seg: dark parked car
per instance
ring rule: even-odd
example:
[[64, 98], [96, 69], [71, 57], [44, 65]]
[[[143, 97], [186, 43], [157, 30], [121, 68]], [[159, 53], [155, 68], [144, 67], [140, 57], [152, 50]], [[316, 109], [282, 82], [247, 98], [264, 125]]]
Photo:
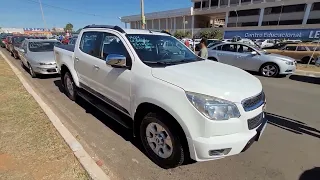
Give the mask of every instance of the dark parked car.
[[9, 46], [9, 50], [11, 54], [11, 56], [12, 56], [16, 59], [20, 58], [19, 57], [18, 50], [22, 43], [25, 39], [30, 38], [27, 36], [13, 36], [11, 42], [12, 42]]
[[280, 49], [284, 47], [288, 44], [298, 44], [298, 42], [282, 42], [278, 43], [272, 46], [263, 48], [264, 49]]

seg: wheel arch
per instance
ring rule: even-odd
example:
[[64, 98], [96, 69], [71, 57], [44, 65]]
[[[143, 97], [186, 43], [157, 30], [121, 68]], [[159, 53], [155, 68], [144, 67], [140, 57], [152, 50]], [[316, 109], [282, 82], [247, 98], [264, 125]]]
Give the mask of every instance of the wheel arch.
[[60, 69], [61, 81], [62, 85], [64, 85], [63, 78], [65, 73], [68, 72], [70, 73], [73, 79], [73, 80], [77, 87], [79, 87], [79, 81], [78, 77], [76, 73], [70, 70], [70, 69], [66, 64], [62, 64]]

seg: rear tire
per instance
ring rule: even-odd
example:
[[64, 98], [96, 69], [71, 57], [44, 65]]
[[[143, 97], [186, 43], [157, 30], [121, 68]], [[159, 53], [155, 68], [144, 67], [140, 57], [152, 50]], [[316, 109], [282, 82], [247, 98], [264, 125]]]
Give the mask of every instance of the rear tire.
[[60, 78], [63, 78], [63, 82], [65, 93], [68, 97], [70, 100], [75, 101], [77, 96], [77, 88], [71, 75], [70, 72], [66, 72], [63, 77]]
[[185, 160], [185, 153], [178, 131], [174, 127], [172, 123], [172, 117], [164, 113], [158, 112], [157, 113], [149, 112], [143, 119], [140, 126], [140, 137], [143, 145], [148, 155], [155, 163], [161, 167], [166, 169], [170, 168], [174, 168], [181, 165]]
[[[301, 61], [304, 65], [305, 64], [309, 63], [310, 57], [305, 57], [301, 59]], [[313, 61], [313, 57], [310, 62], [311, 64]]]

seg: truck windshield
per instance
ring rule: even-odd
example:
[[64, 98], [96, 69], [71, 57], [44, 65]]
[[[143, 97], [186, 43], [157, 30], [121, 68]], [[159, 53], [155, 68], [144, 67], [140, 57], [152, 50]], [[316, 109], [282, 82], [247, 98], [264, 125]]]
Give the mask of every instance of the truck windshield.
[[188, 48], [176, 39], [170, 36], [147, 34], [128, 34], [127, 37], [141, 60], [146, 63], [148, 62], [153, 63], [159, 62], [164, 63], [184, 63], [202, 60], [197, 56]]
[[55, 46], [62, 43], [57, 42], [29, 42], [29, 50], [32, 52], [44, 52], [53, 51], [54, 47]]

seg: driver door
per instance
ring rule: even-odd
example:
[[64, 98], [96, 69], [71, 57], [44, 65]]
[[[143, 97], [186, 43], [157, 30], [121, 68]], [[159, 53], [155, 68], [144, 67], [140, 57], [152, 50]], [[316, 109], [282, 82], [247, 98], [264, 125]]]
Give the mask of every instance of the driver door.
[[[246, 45], [240, 44], [238, 44], [237, 49], [237, 54], [234, 62], [234, 66], [238, 67], [245, 70], [253, 71], [258, 70], [261, 64], [261, 56], [252, 48]], [[256, 54], [252, 54], [252, 52], [256, 52]]]

